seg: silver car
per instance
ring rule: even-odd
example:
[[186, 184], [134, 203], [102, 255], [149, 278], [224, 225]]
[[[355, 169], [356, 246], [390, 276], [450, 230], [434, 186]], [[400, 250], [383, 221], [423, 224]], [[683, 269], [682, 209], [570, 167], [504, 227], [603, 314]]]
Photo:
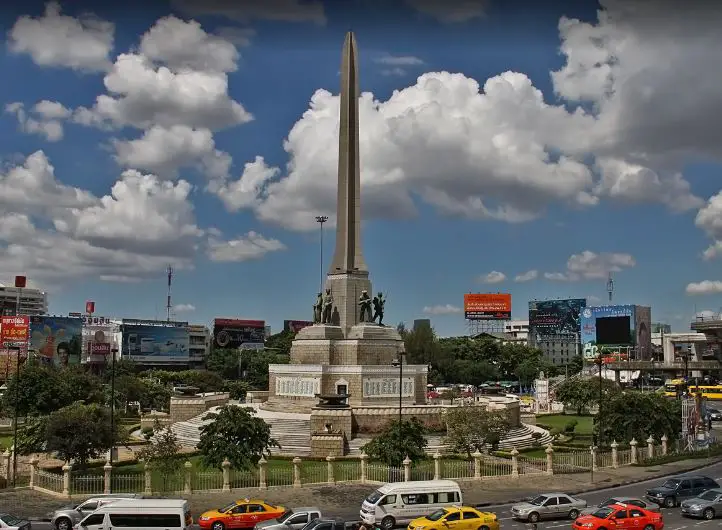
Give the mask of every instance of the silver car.
[[255, 530], [300, 530], [308, 523], [322, 517], [320, 509], [315, 507], [300, 507], [286, 510], [280, 517], [260, 522], [255, 525]]
[[659, 512], [661, 507], [657, 504], [650, 501], [634, 497], [616, 496], [617, 497], [612, 497], [603, 501], [596, 506], [582, 510], [582, 514], [589, 514], [595, 512], [597, 509], [606, 507], [615, 504], [625, 504], [639, 507], [652, 512]]
[[141, 497], [135, 494], [111, 494], [107, 495], [98, 495], [87, 499], [79, 504], [71, 505], [60, 508], [56, 510], [49, 516], [52, 524], [56, 530], [70, 530], [85, 517], [96, 510], [103, 505], [122, 499], [131, 500]]
[[708, 520], [712, 520], [717, 516], [722, 514], [722, 489], [710, 489], [694, 498], [686, 500], [681, 503], [681, 513], [686, 516], [699, 517]]
[[581, 511], [587, 507], [587, 501], [582, 499], [578, 499], [564, 493], [553, 492], [541, 494], [527, 502], [517, 504], [512, 506], [511, 513], [513, 519], [527, 521], [531, 523], [535, 523], [541, 519], [557, 519], [566, 518], [574, 520], [578, 517]]

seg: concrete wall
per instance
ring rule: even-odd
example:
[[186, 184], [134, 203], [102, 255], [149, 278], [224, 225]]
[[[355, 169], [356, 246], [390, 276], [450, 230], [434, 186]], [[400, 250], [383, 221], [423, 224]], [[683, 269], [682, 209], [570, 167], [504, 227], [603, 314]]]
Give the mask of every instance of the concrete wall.
[[229, 393], [209, 393], [205, 394], [200, 394], [196, 396], [171, 396], [170, 407], [170, 419], [171, 423], [188, 420], [199, 415], [213, 407], [221, 406], [227, 404], [229, 400]]

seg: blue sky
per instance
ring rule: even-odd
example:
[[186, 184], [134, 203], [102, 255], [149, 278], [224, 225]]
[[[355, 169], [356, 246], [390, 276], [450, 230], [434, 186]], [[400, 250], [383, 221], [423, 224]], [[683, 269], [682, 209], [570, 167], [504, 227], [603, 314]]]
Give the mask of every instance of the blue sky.
[[461, 311], [464, 292], [511, 292], [514, 318], [525, 318], [529, 298], [588, 297], [591, 304], [603, 303], [608, 272], [615, 278], [615, 302], [652, 305], [652, 318], [684, 331], [695, 313], [722, 307], [718, 254], [722, 248], [722, 197], [719, 193], [719, 130], [714, 120], [722, 113], [719, 12], [711, 7], [692, 12], [653, 8], [643, 2], [561, 2], [534, 8], [522, 2], [425, 0], [322, 2], [208, 2], [181, 0], [171, 3], [56, 3], [30, 2], [2, 8], [0, 22], [7, 37], [0, 60], [4, 80], [0, 92], [5, 111], [0, 118], [0, 282], [21, 273], [49, 292], [51, 313], [81, 312], [86, 300], [95, 300], [97, 314], [144, 318], [165, 317], [165, 266], [174, 265], [174, 317], [204, 323], [217, 316], [265, 319], [278, 331], [284, 319], [308, 319], [319, 281], [319, 234], [314, 215], [328, 215], [324, 253], [327, 266], [333, 250], [338, 74], [344, 33], [352, 28], [359, 44], [362, 92], [361, 111], [363, 240], [374, 288], [388, 293], [388, 323], [430, 317], [440, 335], [462, 334], [466, 327]]

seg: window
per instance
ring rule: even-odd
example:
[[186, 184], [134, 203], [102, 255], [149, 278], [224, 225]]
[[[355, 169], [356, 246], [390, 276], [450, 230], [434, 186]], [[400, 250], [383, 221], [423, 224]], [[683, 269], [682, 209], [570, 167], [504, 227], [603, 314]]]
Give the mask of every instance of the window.
[[405, 505], [412, 505], [429, 504], [428, 494], [423, 493], [421, 494], [412, 494], [402, 495], [402, 500]]
[[476, 513], [469, 511], [464, 511], [463, 514], [463, 519], [465, 520], [474, 519], [478, 519], [479, 517]]
[[429, 495], [430, 499], [429, 500], [430, 503], [450, 503], [459, 502], [459, 497], [458, 492], [440, 492], [438, 493]]
[[692, 488], [705, 488], [705, 480], [703, 479], [693, 479], [692, 482]]
[[640, 517], [644, 517], [644, 513], [641, 511], [637, 509], [631, 509], [629, 513], [631, 518]]
[[310, 515], [310, 520], [313, 521], [320, 518], [320, 514], [317, 512], [312, 512]]
[[710, 488], [717, 488], [719, 487], [716, 481], [710, 478], [704, 478], [703, 480], [704, 484], [703, 487]]
[[544, 502], [543, 506], [547, 507], [551, 506], [555, 506], [558, 504], [557, 501], [557, 497], [551, 497], [545, 502]]
[[97, 509], [98, 505], [98, 501], [90, 501], [83, 504], [79, 507], [78, 508], [79, 511], [93, 511]]
[[461, 518], [461, 513], [459, 512], [454, 512], [448, 514], [445, 520], [448, 522], [459, 521]]
[[687, 489], [691, 489], [691, 485], [689, 480], [682, 480], [679, 486], [679, 489], [683, 490]]
[[333, 525], [331, 524], [333, 523], [320, 523], [313, 529], [316, 530], [332, 530]]
[[307, 523], [308, 521], [308, 515], [306, 514], [300, 514], [302, 515], [298, 515], [291, 518], [286, 522], [289, 524], [298, 524]]
[[572, 500], [570, 498], [562, 496], [558, 497], [558, 504], [560, 505], [564, 505], [571, 504], [572, 502]]
[[646, 507], [646, 503], [643, 503], [645, 502], [638, 500], [635, 499], [627, 501], [627, 504], [644, 508]]
[[235, 515], [247, 513], [247, 506], [245, 505], [237, 505], [232, 509], [230, 513]]
[[85, 526], [96, 525], [102, 525], [104, 520], [104, 514], [93, 514], [89, 516], [81, 523]]
[[619, 510], [615, 515], [615, 519], [626, 519], [627, 517], [627, 511], [625, 510]]
[[378, 504], [383, 505], [391, 505], [396, 503], [397, 496], [395, 495], [387, 495], [387, 496], [383, 498], [381, 502]]
[[171, 527], [181, 527], [181, 518], [179, 514], [109, 514], [111, 526], [120, 528], [125, 527], [145, 527], [149, 528], [162, 527], [166, 528]]
[[260, 513], [265, 512], [265, 508], [261, 505], [253, 504], [252, 505], [248, 505], [248, 512], [251, 513]]

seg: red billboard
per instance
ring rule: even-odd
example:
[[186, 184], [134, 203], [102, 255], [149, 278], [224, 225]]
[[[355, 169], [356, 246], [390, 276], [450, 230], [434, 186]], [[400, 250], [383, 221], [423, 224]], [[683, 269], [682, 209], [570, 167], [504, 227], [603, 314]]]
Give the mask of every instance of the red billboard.
[[26, 345], [29, 337], [29, 316], [2, 316], [0, 320], [0, 346]]
[[214, 348], [233, 349], [240, 348], [242, 344], [265, 344], [265, 332], [266, 325], [264, 320], [254, 320], [223, 318], [216, 318], [213, 322], [213, 338]]
[[284, 332], [290, 332], [297, 333], [302, 329], [314, 325], [314, 321], [296, 320], [284, 320]]
[[472, 293], [464, 295], [464, 312], [466, 320], [511, 320], [511, 294], [505, 293]]

